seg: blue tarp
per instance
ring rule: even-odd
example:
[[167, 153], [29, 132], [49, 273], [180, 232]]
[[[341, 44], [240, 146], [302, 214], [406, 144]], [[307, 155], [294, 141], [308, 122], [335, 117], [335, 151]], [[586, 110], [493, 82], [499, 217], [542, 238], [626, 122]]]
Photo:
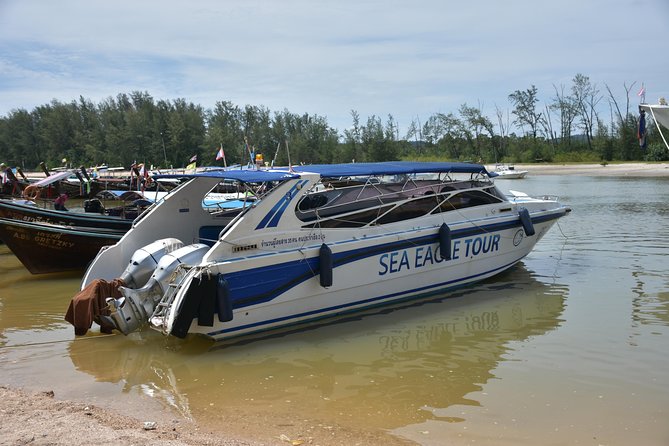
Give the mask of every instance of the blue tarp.
[[335, 164], [307, 165], [292, 167], [295, 172], [313, 172], [329, 177], [357, 176], [378, 175], [388, 175], [422, 173], [487, 173], [485, 167], [479, 164], [444, 162], [396, 162], [363, 163]]
[[221, 170], [219, 171], [214, 171], [193, 173], [156, 175], [153, 178], [186, 178], [205, 177], [218, 178], [222, 180], [226, 179], [252, 183], [257, 183], [271, 181], [279, 181], [292, 178], [297, 178], [298, 175], [287, 171], [249, 170]]
[[455, 173], [488, 174], [484, 166], [478, 164], [443, 162], [381, 162], [375, 163], [323, 164], [294, 166], [291, 173], [288, 168], [268, 170], [252, 170], [248, 169], [238, 170], [227, 170], [195, 173], [189, 174], [174, 174], [157, 176], [157, 178], [178, 178], [209, 177], [255, 183], [255, 182], [278, 181], [298, 177], [296, 173], [307, 172], [317, 173], [324, 177], [366, 176], [377, 175], [387, 175], [425, 173]]

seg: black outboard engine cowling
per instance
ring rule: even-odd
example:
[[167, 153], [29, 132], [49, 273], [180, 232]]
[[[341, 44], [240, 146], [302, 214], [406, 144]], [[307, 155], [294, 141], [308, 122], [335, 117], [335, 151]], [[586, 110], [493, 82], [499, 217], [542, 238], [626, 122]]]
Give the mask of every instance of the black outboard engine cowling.
[[84, 211], [88, 213], [98, 213], [103, 214], [105, 210], [104, 206], [98, 198], [92, 198], [94, 199], [85, 200], [83, 204]]

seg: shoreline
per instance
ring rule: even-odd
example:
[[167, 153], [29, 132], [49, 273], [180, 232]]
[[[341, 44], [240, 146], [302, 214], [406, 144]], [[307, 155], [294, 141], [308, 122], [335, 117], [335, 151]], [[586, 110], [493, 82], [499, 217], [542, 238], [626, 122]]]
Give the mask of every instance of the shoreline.
[[[650, 163], [642, 162], [616, 163], [612, 162], [607, 164], [599, 163], [554, 163], [508, 164], [515, 167], [515, 170], [527, 170], [529, 175], [570, 175], [593, 176], [618, 176], [641, 177], [669, 177], [669, 162], [664, 162]], [[496, 165], [492, 164], [484, 164], [489, 171], [494, 171]]]

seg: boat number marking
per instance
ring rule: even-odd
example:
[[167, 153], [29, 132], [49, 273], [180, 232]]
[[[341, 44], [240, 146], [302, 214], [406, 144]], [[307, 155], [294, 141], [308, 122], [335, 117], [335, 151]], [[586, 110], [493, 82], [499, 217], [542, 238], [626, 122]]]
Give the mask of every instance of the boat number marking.
[[[59, 249], [64, 248], [72, 248], [74, 245], [74, 243], [64, 240], [60, 240], [62, 233], [54, 233], [54, 234], [42, 232], [40, 231], [32, 238], [39, 246]], [[23, 231], [15, 231], [12, 237], [24, 240], [30, 240], [31, 236], [27, 232]]]

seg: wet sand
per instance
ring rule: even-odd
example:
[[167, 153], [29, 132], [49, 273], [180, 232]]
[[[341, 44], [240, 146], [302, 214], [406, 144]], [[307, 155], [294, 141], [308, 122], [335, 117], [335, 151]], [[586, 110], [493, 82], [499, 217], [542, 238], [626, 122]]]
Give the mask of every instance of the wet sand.
[[56, 398], [53, 391], [32, 392], [0, 386], [0, 445], [66, 445], [73, 446], [98, 445], [153, 445], [162, 446], [203, 445], [228, 446], [235, 445], [256, 446], [262, 444], [273, 444], [233, 438], [228, 438], [223, 434], [203, 431], [197, 426], [186, 420], [141, 420], [125, 416], [113, 411], [82, 402], [63, 401]]
[[[187, 420], [177, 419], [167, 413], [162, 420], [142, 420], [124, 415], [108, 408], [94, 406], [82, 401], [62, 401], [48, 386], [37, 392], [0, 386], [0, 444], [73, 445], [105, 444], [124, 445], [260, 445], [311, 444], [313, 439], [292, 439], [285, 437], [273, 437], [257, 440], [259, 432], [249, 433], [248, 438], [240, 438], [238, 432], [244, 428], [231, 429], [238, 434], [207, 431]], [[571, 175], [660, 177], [669, 176], [669, 163], [622, 163], [613, 164], [515, 164], [515, 170], [528, 170], [530, 175]], [[356, 444], [355, 438], [340, 438], [343, 444]], [[488, 169], [493, 170], [495, 165], [487, 165]], [[145, 425], [146, 422], [155, 422], [155, 425]]]

